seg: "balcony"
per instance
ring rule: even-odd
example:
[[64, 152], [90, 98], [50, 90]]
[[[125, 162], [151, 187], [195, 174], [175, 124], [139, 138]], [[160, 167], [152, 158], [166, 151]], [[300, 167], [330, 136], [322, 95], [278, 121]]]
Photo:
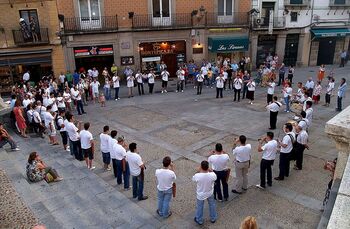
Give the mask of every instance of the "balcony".
[[[253, 21], [253, 28], [256, 29], [268, 29], [269, 27], [270, 22], [270, 18], [268, 17], [262, 17], [258, 18], [254, 18]], [[273, 20], [273, 28], [280, 29], [285, 28], [285, 26], [286, 22], [285, 17], [274, 17]]]
[[310, 5], [310, 0], [284, 0], [284, 5], [287, 6], [303, 7], [306, 7]]
[[331, 7], [345, 7], [350, 8], [350, 0], [330, 0], [329, 5]]
[[64, 18], [64, 31], [67, 33], [83, 33], [88, 32], [86, 33], [92, 32], [90, 33], [97, 32], [105, 32], [114, 31], [118, 30], [118, 20], [117, 15], [113, 16], [93, 17], [80, 17], [68, 18]]
[[26, 32], [19, 30], [12, 30], [14, 41], [15, 45], [20, 46], [29, 46], [42, 45], [49, 44], [49, 41], [48, 28], [41, 28], [35, 33], [34, 33], [29, 30]]
[[179, 28], [208, 27], [225, 27], [248, 26], [248, 13], [240, 13], [232, 12], [231, 15], [221, 15], [217, 13], [203, 12], [199, 12], [195, 15], [188, 13], [184, 13], [172, 14], [168, 16], [156, 17], [151, 14], [145, 15], [134, 15], [132, 19], [132, 28], [138, 30], [166, 29], [172, 28], [173, 29]]

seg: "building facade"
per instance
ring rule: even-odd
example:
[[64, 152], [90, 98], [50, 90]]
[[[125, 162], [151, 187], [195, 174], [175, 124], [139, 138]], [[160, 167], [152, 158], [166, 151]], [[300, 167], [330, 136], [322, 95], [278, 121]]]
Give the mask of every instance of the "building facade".
[[59, 31], [59, 21], [57, 15], [57, 8], [56, 1], [50, 0], [0, 0], [0, 6], [2, 10], [0, 17], [1, 24], [0, 27], [0, 78], [1, 92], [8, 92], [13, 84], [22, 78], [23, 73], [28, 70], [31, 72], [31, 80], [38, 81], [44, 75], [51, 74], [52, 70], [56, 75], [65, 70], [65, 65], [63, 52], [60, 39], [57, 34]]
[[249, 19], [248, 12], [251, 6], [251, 1], [225, 0], [218, 0], [208, 1], [194, 0], [190, 1], [180, 0], [132, 0], [128, 1], [112, 0], [68, 0], [58, 2], [58, 8], [63, 27], [61, 38], [64, 46], [67, 68], [71, 70], [83, 68], [86, 70], [93, 67], [100, 69], [104, 67], [110, 67], [114, 62], [121, 70], [128, 66], [134, 69], [140, 69], [144, 70], [157, 67], [162, 60], [167, 64], [169, 72], [173, 75], [181, 63], [192, 59], [197, 62], [206, 59], [213, 60], [219, 55], [237, 60], [242, 56], [249, 54]]
[[350, 50], [349, 42], [350, 34], [350, 0], [252, 0], [252, 6], [251, 25], [252, 31], [251, 36], [252, 46], [251, 53], [253, 62], [257, 66], [263, 62], [268, 54], [277, 54], [280, 60], [283, 60], [287, 65], [310, 66], [325, 64], [338, 64], [340, 61], [340, 54], [342, 50]]

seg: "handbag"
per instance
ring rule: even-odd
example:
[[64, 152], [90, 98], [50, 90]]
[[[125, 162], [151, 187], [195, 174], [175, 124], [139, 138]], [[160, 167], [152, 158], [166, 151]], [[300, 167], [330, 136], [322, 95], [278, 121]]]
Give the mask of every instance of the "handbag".
[[44, 178], [47, 183], [50, 183], [54, 181], [54, 179], [52, 175], [48, 173], [47, 173]]
[[175, 199], [176, 196], [176, 183], [173, 183], [172, 188], [172, 194]]

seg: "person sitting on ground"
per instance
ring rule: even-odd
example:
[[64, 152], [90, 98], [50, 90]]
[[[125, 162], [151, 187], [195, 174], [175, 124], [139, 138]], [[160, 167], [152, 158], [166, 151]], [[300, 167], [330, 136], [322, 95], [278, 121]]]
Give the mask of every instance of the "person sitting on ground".
[[14, 142], [12, 138], [4, 127], [2, 123], [0, 123], [0, 148], [2, 148], [5, 144], [9, 143], [11, 147], [11, 150], [14, 151], [18, 151], [20, 150], [17, 146], [15, 142]]
[[43, 180], [44, 178], [48, 181], [49, 180], [48, 175], [52, 176], [54, 182], [55, 181], [59, 181], [63, 180], [63, 178], [59, 176], [56, 170], [48, 166], [44, 163], [40, 157], [37, 152], [31, 152], [28, 158], [28, 162], [26, 166], [26, 172], [28, 179], [32, 182], [37, 182]]
[[247, 217], [243, 220], [241, 224], [240, 229], [256, 229], [258, 228], [257, 223], [255, 217], [249, 216]]

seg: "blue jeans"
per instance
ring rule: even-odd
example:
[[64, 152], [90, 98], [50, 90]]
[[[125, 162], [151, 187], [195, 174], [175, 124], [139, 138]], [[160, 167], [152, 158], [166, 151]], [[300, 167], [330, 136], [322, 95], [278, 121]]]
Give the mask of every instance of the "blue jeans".
[[139, 197], [138, 198], [140, 201], [143, 197], [143, 188], [144, 182], [141, 178], [141, 175], [137, 176], [132, 176], [132, 180], [133, 198]]
[[165, 191], [159, 191], [158, 189], [158, 207], [159, 215], [165, 218], [167, 218], [169, 215], [169, 207], [172, 196], [172, 188], [169, 189]]
[[104, 87], [104, 92], [106, 100], [112, 99], [111, 98], [111, 92], [110, 88], [108, 88]]
[[119, 87], [115, 88], [114, 87], [115, 93], [115, 99], [118, 99], [119, 97]]
[[[212, 221], [216, 221], [217, 218], [216, 205], [213, 194], [207, 199], [208, 201], [209, 206], [209, 210], [210, 220]], [[198, 200], [197, 198], [196, 211], [196, 217], [195, 215], [196, 220], [199, 224], [203, 224], [204, 220], [203, 219], [203, 215], [204, 201], [206, 200]]]
[[17, 148], [17, 146], [15, 142], [11, 139], [7, 138], [2, 138], [2, 140], [0, 142], [0, 148], [1, 148], [8, 143], [10, 144], [12, 150], [13, 149]]
[[288, 97], [284, 97], [284, 101], [286, 105], [286, 111], [290, 111], [290, 107], [289, 96]]
[[76, 101], [77, 105], [76, 104], [77, 108], [78, 115], [80, 115], [84, 113], [85, 113], [83, 106], [82, 100], [78, 100]]
[[130, 184], [129, 186], [130, 175], [129, 166], [127, 162], [126, 161], [125, 167], [125, 171], [123, 172], [122, 160], [116, 160], [117, 174], [117, 184], [121, 184], [122, 182], [122, 177], [124, 181], [124, 187], [125, 189], [129, 188]]

